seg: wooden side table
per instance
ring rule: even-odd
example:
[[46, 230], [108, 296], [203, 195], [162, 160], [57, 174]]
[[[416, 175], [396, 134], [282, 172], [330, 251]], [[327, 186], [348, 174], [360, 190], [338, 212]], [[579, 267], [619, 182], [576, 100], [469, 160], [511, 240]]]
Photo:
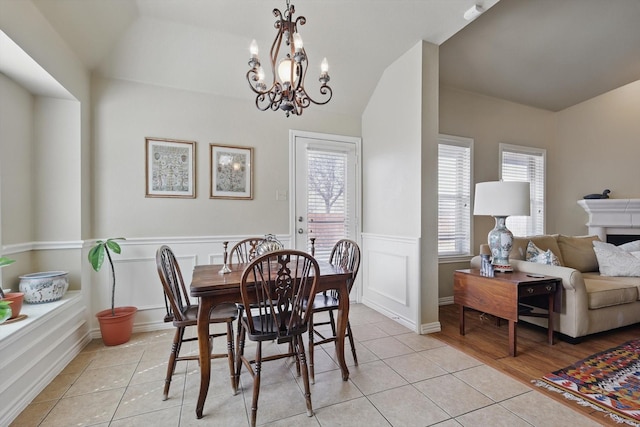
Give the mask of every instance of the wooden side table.
[[548, 313], [538, 315], [548, 318], [548, 341], [550, 345], [554, 345], [553, 320], [554, 302], [556, 298], [556, 294], [561, 288], [561, 278], [555, 277], [534, 275], [520, 272], [496, 273], [495, 277], [482, 276], [478, 269], [467, 269], [454, 271], [454, 303], [460, 305], [460, 334], [465, 335], [465, 326], [464, 315], [466, 307], [491, 314], [509, 321], [509, 352], [510, 356], [516, 357], [517, 338], [516, 333], [520, 301], [527, 297], [544, 295], [548, 296]]

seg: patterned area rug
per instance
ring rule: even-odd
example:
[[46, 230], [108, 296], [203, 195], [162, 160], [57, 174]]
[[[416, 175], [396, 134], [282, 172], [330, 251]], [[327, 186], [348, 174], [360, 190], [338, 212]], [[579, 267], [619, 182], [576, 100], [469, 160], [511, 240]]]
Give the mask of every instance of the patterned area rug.
[[535, 384], [556, 392], [563, 393], [564, 397], [575, 401], [584, 406], [589, 406], [605, 412], [617, 422], [636, 426], [640, 426], [640, 340], [632, 340], [614, 348], [593, 355], [570, 366], [548, 374], [541, 379], [534, 381]]

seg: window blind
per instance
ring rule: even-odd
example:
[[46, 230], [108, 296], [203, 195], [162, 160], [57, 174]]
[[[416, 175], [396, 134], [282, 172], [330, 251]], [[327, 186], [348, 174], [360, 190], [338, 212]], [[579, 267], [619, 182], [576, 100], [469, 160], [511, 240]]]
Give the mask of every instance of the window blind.
[[505, 181], [525, 181], [530, 183], [531, 216], [512, 216], [507, 218], [507, 227], [514, 235], [523, 236], [544, 234], [545, 226], [544, 220], [545, 216], [545, 196], [544, 192], [545, 184], [545, 150], [525, 147], [505, 145], [501, 145], [501, 179]]
[[333, 245], [339, 240], [348, 237], [349, 227], [349, 216], [347, 198], [352, 196], [348, 194], [347, 171], [347, 153], [317, 149], [309, 147], [307, 152], [308, 182], [307, 212], [308, 218], [308, 232], [310, 238], [315, 238], [315, 258], [328, 260]]
[[471, 216], [471, 147], [469, 143], [464, 144], [440, 142], [438, 146], [438, 255], [440, 256], [470, 255]]

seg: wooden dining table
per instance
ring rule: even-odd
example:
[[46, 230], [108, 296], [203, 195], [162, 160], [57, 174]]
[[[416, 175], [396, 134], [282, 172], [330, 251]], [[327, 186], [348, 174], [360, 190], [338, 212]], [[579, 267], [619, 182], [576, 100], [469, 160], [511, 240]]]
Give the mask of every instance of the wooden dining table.
[[[198, 265], [194, 267], [190, 289], [190, 296], [199, 298], [198, 320], [197, 329], [199, 348], [199, 361], [201, 377], [200, 389], [196, 409], [196, 415], [198, 419], [202, 418], [204, 405], [209, 387], [211, 367], [209, 336], [209, 322], [210, 312], [216, 305], [227, 302], [236, 303], [241, 303], [240, 283], [242, 274], [247, 264], [233, 264], [229, 266], [231, 272], [224, 274], [219, 273], [224, 265]], [[344, 343], [349, 311], [349, 302], [348, 283], [352, 276], [351, 272], [339, 266], [335, 266], [326, 262], [318, 262], [320, 269], [320, 276], [316, 286], [316, 292], [334, 290], [338, 291], [339, 305], [337, 316], [337, 338], [335, 344], [337, 357], [344, 381], [348, 380], [349, 374], [344, 355]]]

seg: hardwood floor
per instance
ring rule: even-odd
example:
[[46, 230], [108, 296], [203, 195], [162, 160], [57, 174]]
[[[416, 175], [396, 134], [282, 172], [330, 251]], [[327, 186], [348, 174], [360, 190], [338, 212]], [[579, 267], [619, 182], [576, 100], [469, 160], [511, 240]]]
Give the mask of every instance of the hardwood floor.
[[[640, 324], [589, 336], [577, 344], [571, 344], [556, 337], [555, 345], [549, 346], [545, 329], [519, 321], [517, 329], [517, 357], [510, 357], [508, 347], [508, 324], [504, 320], [498, 327], [494, 316], [467, 309], [465, 316], [465, 336], [459, 335], [459, 307], [453, 304], [439, 307], [440, 319], [442, 331], [431, 335], [499, 370], [527, 384], [552, 371], [563, 368], [590, 355], [616, 346], [626, 341], [640, 337]], [[580, 405], [544, 388], [536, 388], [549, 396], [591, 417], [603, 425], [621, 426], [601, 412]]]

